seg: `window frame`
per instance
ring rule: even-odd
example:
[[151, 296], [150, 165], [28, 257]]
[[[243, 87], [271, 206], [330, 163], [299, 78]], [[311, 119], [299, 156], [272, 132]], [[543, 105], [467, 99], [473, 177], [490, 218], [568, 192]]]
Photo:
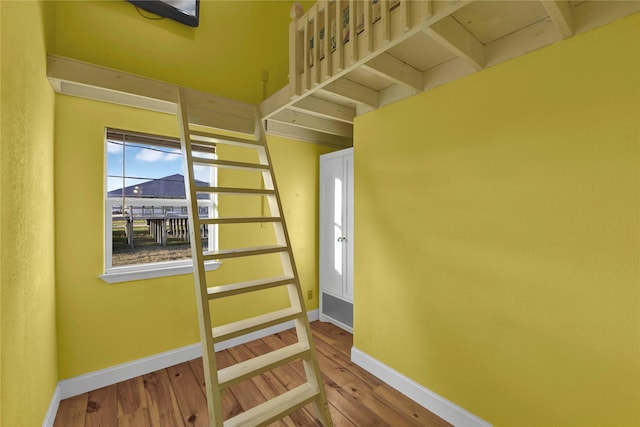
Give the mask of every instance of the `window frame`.
[[[158, 135], [151, 135], [133, 131], [122, 130], [106, 127], [104, 137], [104, 157], [105, 161], [103, 197], [104, 205], [104, 274], [99, 275], [99, 278], [108, 283], [117, 283], [193, 273], [193, 262], [191, 258], [150, 263], [112, 266], [113, 232], [112, 211], [114, 205], [122, 205], [122, 197], [108, 197], [107, 146], [115, 134], [119, 134], [126, 138], [131, 138], [130, 142], [141, 144], [152, 144], [144, 141], [171, 141], [173, 145], [180, 139]], [[186, 199], [163, 199], [157, 198], [153, 201], [160, 206], [186, 207], [188, 204]], [[218, 225], [209, 225], [209, 245], [208, 250], [218, 250]], [[212, 199], [198, 200], [198, 206], [208, 206], [213, 217], [217, 217], [217, 195], [213, 194]], [[149, 198], [127, 198], [125, 202], [126, 206], [149, 206]], [[205, 271], [216, 270], [222, 263], [218, 261], [205, 261]], [[218, 175], [216, 167], [212, 167], [211, 185], [216, 187]]]

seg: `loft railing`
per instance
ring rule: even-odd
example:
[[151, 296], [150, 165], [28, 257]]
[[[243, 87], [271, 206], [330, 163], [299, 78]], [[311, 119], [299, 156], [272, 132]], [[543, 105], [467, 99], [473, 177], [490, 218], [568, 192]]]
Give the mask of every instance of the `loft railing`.
[[431, 17], [431, 0], [320, 0], [305, 13], [299, 3], [294, 4], [291, 10], [291, 19], [289, 41], [289, 60], [290, 96], [295, 97], [325, 81], [356, 63], [371, 58], [373, 54], [421, 23]]

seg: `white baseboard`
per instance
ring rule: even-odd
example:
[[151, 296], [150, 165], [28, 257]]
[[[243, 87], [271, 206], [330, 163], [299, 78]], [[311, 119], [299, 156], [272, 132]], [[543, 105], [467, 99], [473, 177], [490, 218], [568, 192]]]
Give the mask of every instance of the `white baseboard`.
[[465, 410], [459, 406], [417, 383], [355, 347], [352, 347], [351, 356], [352, 362], [366, 370], [400, 392], [443, 419], [457, 427], [491, 427], [491, 424]]
[[61, 388], [59, 384], [56, 386], [51, 400], [43, 422], [41, 427], [53, 427], [55, 419], [58, 409], [61, 399], [62, 401], [61, 394]]
[[[53, 417], [54, 419], [59, 401], [71, 397], [146, 374], [197, 358], [202, 356], [201, 344], [197, 343], [140, 359], [64, 380], [59, 381], [54, 398], [58, 398], [56, 404], [53, 398], [49, 409], [54, 408]], [[293, 321], [290, 321], [216, 344], [216, 352], [289, 329], [294, 327]], [[309, 321], [319, 320], [319, 310], [307, 311]]]

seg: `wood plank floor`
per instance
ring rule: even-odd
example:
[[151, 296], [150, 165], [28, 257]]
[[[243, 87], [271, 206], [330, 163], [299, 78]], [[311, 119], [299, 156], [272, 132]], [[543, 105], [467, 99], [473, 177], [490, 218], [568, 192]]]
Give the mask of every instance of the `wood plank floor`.
[[[190, 361], [84, 394], [64, 400], [60, 403], [54, 427], [143, 427], [150, 426], [208, 427], [202, 358]], [[437, 427], [450, 425], [351, 362], [352, 335], [330, 324], [315, 321], [311, 323], [334, 426], [340, 427], [389, 426], [397, 427], [430, 426]], [[302, 362], [297, 361], [233, 386], [224, 396], [223, 405], [226, 419], [298, 385], [304, 382]], [[217, 353], [218, 366], [221, 368], [287, 345], [297, 341], [294, 330], [289, 330]], [[278, 422], [273, 426], [317, 426], [310, 404]]]

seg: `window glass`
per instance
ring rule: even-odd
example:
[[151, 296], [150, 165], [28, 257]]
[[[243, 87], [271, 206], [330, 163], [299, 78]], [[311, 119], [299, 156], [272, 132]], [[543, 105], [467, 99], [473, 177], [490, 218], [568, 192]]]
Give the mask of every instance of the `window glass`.
[[[191, 258], [188, 226], [187, 203], [185, 195], [183, 162], [179, 139], [112, 129], [106, 129], [106, 196], [105, 264], [107, 270], [113, 267], [136, 266], [152, 263], [163, 263]], [[202, 194], [198, 196], [198, 213], [201, 218], [216, 216], [216, 201], [213, 195]], [[197, 166], [195, 170], [196, 185], [216, 186], [216, 171], [214, 167]], [[212, 250], [216, 247], [215, 226], [203, 226], [199, 231], [203, 240], [203, 247]], [[193, 152], [199, 157], [215, 158], [215, 147], [209, 146]]]

